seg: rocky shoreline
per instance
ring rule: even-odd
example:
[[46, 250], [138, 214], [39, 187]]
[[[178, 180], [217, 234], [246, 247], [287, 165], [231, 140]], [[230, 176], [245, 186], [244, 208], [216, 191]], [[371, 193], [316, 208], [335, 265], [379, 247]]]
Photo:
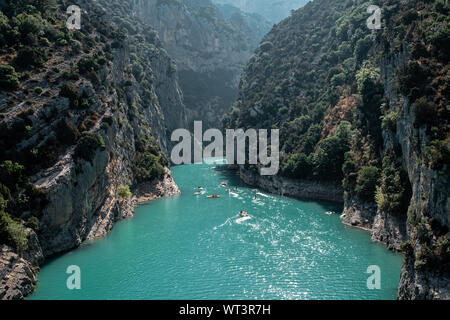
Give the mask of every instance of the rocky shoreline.
[[[0, 246], [0, 300], [18, 300], [23, 299], [32, 293], [37, 283], [37, 276], [40, 270], [40, 266], [45, 262], [45, 258], [42, 247], [37, 235], [30, 229], [28, 229], [29, 237], [29, 246], [26, 252], [21, 255], [17, 254], [14, 249], [5, 245]], [[116, 201], [107, 215], [110, 218], [97, 219], [95, 226], [90, 231], [86, 239], [82, 241], [105, 237], [112, 229], [115, 223], [124, 219], [133, 217], [135, 207], [140, 204], [160, 198], [173, 196], [181, 193], [175, 182], [169, 169], [166, 168], [166, 174], [162, 180], [139, 185], [134, 195], [129, 199]], [[61, 252], [66, 252], [76, 248], [79, 244], [71, 248]], [[108, 198], [103, 205], [108, 205]]]
[[407, 239], [405, 222], [395, 218], [377, 209], [376, 204], [362, 201], [358, 199], [344, 200], [344, 189], [338, 184], [309, 181], [296, 180], [278, 176], [269, 176], [265, 177], [240, 167], [239, 168], [233, 167], [233, 169], [238, 170], [238, 174], [242, 181], [249, 185], [263, 189], [271, 193], [289, 197], [322, 201], [329, 201], [344, 204], [342, 216], [342, 221], [345, 225], [363, 230], [371, 233], [372, 241], [385, 244], [389, 250], [400, 251], [401, 244]]
[[289, 197], [332, 202], [340, 203], [344, 203], [344, 191], [342, 185], [330, 183], [325, 183], [314, 181], [296, 180], [278, 176], [260, 176], [260, 175], [240, 167], [237, 169], [240, 178], [248, 185], [260, 188], [271, 193]]
[[136, 193], [136, 204], [142, 204], [154, 200], [161, 198], [174, 196], [181, 193], [172, 176], [170, 171], [166, 168], [166, 174], [164, 178], [160, 181], [156, 181], [140, 184]]

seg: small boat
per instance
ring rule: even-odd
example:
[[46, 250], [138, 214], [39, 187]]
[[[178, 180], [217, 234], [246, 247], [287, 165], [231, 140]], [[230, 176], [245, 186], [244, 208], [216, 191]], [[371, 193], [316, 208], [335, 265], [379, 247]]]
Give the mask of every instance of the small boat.
[[325, 214], [329, 215], [333, 215], [334, 213], [330, 211], [326, 212]]
[[238, 214], [242, 217], [248, 217], [249, 216], [248, 212], [244, 211], [242, 211]]
[[222, 182], [221, 185], [223, 187], [227, 186], [227, 183], [226, 182]]
[[212, 195], [206, 197], [212, 199], [215, 198], [219, 198], [221, 197], [217, 194]]

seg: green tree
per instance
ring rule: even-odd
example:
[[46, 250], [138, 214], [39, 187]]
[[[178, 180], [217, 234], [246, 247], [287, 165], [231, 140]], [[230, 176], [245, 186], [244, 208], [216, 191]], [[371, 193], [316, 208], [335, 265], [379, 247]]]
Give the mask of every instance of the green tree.
[[105, 149], [105, 144], [103, 138], [97, 133], [87, 132], [83, 132], [81, 136], [75, 149], [74, 155], [76, 159], [83, 159], [90, 162], [93, 160], [95, 153], [98, 149]]
[[362, 199], [370, 201], [373, 201], [379, 177], [379, 169], [375, 167], [371, 166], [370, 167], [366, 167], [362, 169], [360, 173], [357, 181], [357, 185], [355, 190]]
[[129, 199], [131, 196], [132, 195], [128, 185], [127, 186], [122, 185], [118, 187], [118, 195], [120, 199]]

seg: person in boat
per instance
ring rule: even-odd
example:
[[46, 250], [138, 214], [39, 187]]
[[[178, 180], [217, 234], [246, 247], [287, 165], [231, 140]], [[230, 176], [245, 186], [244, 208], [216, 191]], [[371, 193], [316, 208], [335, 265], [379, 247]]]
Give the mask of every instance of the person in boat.
[[210, 198], [219, 198], [221, 197], [217, 194], [213, 194], [213, 195], [207, 197]]
[[197, 189], [199, 190], [203, 190], [203, 187], [199, 186], [198, 187]]
[[231, 193], [232, 191], [232, 189], [226, 189], [226, 192]]
[[227, 186], [227, 184], [224, 180], [221, 184], [221, 186]]
[[242, 211], [238, 214], [242, 217], [247, 217], [248, 216], [248, 212], [244, 211]]

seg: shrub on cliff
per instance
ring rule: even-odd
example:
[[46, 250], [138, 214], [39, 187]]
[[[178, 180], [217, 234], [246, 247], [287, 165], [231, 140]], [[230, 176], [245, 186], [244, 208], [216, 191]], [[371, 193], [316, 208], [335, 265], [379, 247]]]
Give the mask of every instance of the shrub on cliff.
[[349, 141], [351, 132], [351, 126], [349, 122], [343, 121], [339, 126], [333, 136], [320, 141], [318, 144], [318, 148], [313, 159], [315, 167], [314, 172], [320, 180], [329, 180], [340, 179], [343, 177], [342, 168], [345, 158], [345, 153], [349, 151], [350, 147]]
[[7, 227], [12, 220], [9, 215], [5, 212], [0, 210], [0, 244], [8, 244], [9, 240], [9, 235]]
[[382, 170], [380, 184], [376, 191], [376, 197], [375, 199], [380, 209], [395, 214], [404, 214], [406, 213], [411, 195], [411, 190], [409, 179], [406, 172], [402, 169], [401, 164], [397, 163], [395, 154], [392, 150], [388, 150], [383, 159]]
[[133, 170], [135, 174], [137, 181], [140, 183], [148, 181], [151, 181], [155, 179], [160, 179], [164, 176], [165, 172], [164, 167], [161, 165], [159, 157], [155, 155], [148, 152], [141, 153], [137, 153], [135, 161]]
[[82, 133], [82, 134], [75, 149], [74, 158], [77, 159], [83, 159], [90, 162], [93, 160], [96, 150], [105, 148], [105, 144], [102, 137], [97, 133], [87, 132], [87, 131]]
[[99, 65], [96, 58], [92, 56], [85, 56], [79, 60], [78, 65], [79, 72], [82, 74], [87, 74], [91, 72], [96, 71], [99, 69]]
[[8, 204], [8, 201], [5, 199], [4, 198], [2, 194], [0, 192], [0, 210], [5, 210]]
[[42, 67], [44, 64], [46, 57], [45, 52], [41, 49], [28, 46], [26, 46], [19, 49], [15, 62], [18, 66], [26, 68], [31, 66], [34, 67]]
[[126, 186], [122, 185], [118, 187], [118, 195], [120, 199], [128, 199], [130, 198], [132, 194], [128, 186]]
[[67, 145], [73, 145], [77, 141], [80, 136], [80, 133], [73, 123], [64, 121], [66, 120], [62, 120], [60, 121], [59, 121], [56, 127], [56, 133], [58, 140]]
[[6, 65], [0, 65], [0, 88], [2, 88], [8, 90], [14, 90], [18, 88], [19, 86], [19, 76], [15, 71], [15, 70], [12, 66]]
[[37, 232], [39, 229], [39, 219], [33, 216], [26, 221], [25, 227], [27, 228], [31, 228], [33, 231]]
[[0, 243], [9, 245], [15, 248], [19, 255], [23, 253], [27, 249], [28, 245], [28, 234], [25, 228], [21, 223], [14, 220], [4, 211], [0, 211]]
[[80, 107], [80, 104], [81, 96], [76, 87], [72, 84], [67, 82], [62, 85], [60, 89], [60, 96], [63, 97], [68, 98], [70, 102], [70, 107], [75, 108]]
[[0, 182], [6, 186], [10, 191], [15, 192], [18, 188], [18, 186], [24, 182], [26, 178], [24, 175], [25, 167], [17, 163], [7, 160], [0, 164]]
[[357, 184], [355, 190], [361, 199], [369, 201], [373, 201], [379, 176], [379, 169], [375, 167], [371, 166], [370, 167], [366, 167], [361, 171], [357, 181]]
[[21, 34], [22, 39], [26, 39], [26, 37], [30, 34], [37, 36], [39, 36], [43, 34], [44, 27], [44, 23], [40, 17], [41, 16], [22, 13], [13, 18], [14, 25], [16, 24]]
[[423, 125], [429, 123], [431, 123], [436, 113], [436, 107], [433, 103], [428, 101], [426, 97], [421, 97], [414, 102], [411, 107], [416, 119], [415, 120], [417, 125]]
[[281, 174], [288, 177], [300, 179], [304, 179], [310, 177], [312, 171], [313, 165], [312, 167], [311, 159], [308, 158], [304, 152], [299, 154], [294, 154], [288, 155], [288, 159], [284, 160], [283, 163], [284, 163], [281, 169]]

